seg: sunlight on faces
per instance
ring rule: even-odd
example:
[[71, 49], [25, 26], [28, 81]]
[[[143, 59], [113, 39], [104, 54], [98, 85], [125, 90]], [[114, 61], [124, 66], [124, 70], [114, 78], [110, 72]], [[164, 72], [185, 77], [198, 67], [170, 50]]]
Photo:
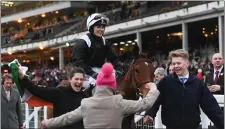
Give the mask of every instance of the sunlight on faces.
[[4, 88], [8, 91], [12, 89], [13, 86], [13, 82], [11, 78], [7, 77], [6, 77], [4, 81], [4, 85], [3, 83]]
[[94, 25], [93, 31], [94, 29], [94, 34], [98, 37], [102, 37], [105, 31], [105, 26], [103, 25], [96, 25], [95, 27]]
[[79, 92], [83, 86], [84, 79], [84, 75], [81, 73], [75, 73], [73, 77], [72, 78], [71, 77], [69, 81], [73, 90], [77, 92]]
[[189, 61], [187, 59], [180, 57], [172, 57], [172, 66], [175, 68], [173, 69], [175, 73], [179, 76], [185, 76], [188, 72]]
[[214, 67], [219, 69], [223, 64], [223, 58], [221, 54], [219, 53], [217, 53], [213, 55], [212, 58], [212, 63], [214, 66]]

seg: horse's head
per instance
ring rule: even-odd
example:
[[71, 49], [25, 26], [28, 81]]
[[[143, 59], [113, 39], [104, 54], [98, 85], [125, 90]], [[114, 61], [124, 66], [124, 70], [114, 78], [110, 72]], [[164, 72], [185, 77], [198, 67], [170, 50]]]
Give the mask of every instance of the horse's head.
[[133, 91], [132, 93], [138, 89], [139, 92], [145, 97], [148, 92], [148, 90], [145, 86], [145, 84], [149, 82], [153, 82], [154, 78], [154, 68], [151, 62], [151, 59], [146, 56], [145, 54], [141, 54], [138, 58], [135, 58], [132, 62], [128, 71], [124, 79], [125, 83], [123, 90], [124, 94], [131, 94], [131, 91]]

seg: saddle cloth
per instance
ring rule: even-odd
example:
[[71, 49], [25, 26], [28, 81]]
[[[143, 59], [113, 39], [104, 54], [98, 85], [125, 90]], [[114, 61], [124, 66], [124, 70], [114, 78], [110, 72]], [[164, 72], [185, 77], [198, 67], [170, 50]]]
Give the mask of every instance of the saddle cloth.
[[[89, 88], [90, 86], [91, 85], [96, 86], [96, 80], [92, 77], [88, 75], [85, 75], [85, 80], [83, 85], [84, 89], [84, 90]], [[101, 71], [101, 68], [93, 67], [92, 70], [98, 73], [102, 72]], [[115, 74], [115, 69], [113, 72], [114, 76]]]

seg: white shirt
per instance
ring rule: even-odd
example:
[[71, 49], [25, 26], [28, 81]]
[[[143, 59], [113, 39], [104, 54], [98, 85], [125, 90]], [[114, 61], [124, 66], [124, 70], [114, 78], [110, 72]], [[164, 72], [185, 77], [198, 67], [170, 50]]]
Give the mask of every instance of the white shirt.
[[223, 66], [218, 70], [214, 68], [214, 77], [213, 77], [215, 81], [216, 74], [216, 71], [219, 71], [218, 78], [223, 68]]
[[9, 101], [10, 98], [10, 90], [7, 90], [3, 87], [5, 91], [6, 96]]
[[189, 77], [189, 73], [184, 76], [178, 76], [179, 80], [181, 79], [179, 78], [188, 78], [184, 80], [184, 84], [186, 82]]

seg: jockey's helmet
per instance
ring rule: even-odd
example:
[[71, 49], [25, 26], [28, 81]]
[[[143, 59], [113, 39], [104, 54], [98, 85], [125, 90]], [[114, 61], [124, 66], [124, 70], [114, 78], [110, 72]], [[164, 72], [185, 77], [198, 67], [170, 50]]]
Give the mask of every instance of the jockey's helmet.
[[86, 22], [87, 26], [87, 29], [90, 31], [91, 26], [99, 24], [97, 25], [104, 25], [104, 26], [108, 25], [109, 21], [109, 17], [108, 19], [105, 15], [99, 13], [95, 13], [91, 15], [90, 15], [87, 20], [87, 24]]

